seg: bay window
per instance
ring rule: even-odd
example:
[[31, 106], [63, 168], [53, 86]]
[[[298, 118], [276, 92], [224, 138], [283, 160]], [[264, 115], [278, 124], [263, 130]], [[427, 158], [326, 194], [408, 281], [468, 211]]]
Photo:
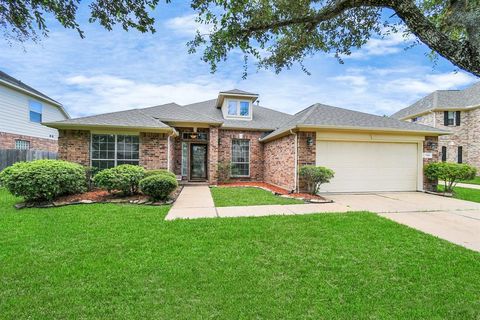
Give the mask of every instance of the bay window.
[[128, 164], [139, 165], [139, 137], [134, 135], [97, 134], [92, 134], [91, 153], [91, 166], [100, 169], [104, 169], [123, 164]]
[[232, 139], [232, 151], [231, 174], [232, 177], [250, 177], [250, 141], [242, 139]]

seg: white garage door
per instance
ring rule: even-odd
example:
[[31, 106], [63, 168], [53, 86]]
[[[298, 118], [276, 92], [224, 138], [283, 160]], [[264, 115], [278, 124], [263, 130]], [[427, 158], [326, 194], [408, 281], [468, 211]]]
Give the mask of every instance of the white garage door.
[[335, 171], [335, 176], [329, 184], [322, 185], [320, 192], [358, 192], [381, 191], [416, 191], [418, 175], [418, 145], [414, 143], [397, 143], [361, 142], [317, 141], [317, 165], [329, 167]]

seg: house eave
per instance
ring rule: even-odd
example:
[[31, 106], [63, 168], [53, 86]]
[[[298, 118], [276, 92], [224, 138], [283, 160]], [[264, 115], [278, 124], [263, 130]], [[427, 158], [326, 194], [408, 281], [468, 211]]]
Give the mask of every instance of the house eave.
[[412, 130], [392, 128], [363, 127], [339, 126], [329, 126], [307, 125], [298, 125], [289, 127], [279, 132], [273, 136], [267, 136], [259, 141], [265, 142], [270, 141], [289, 134], [293, 131], [302, 131], [309, 130], [328, 131], [361, 132], [390, 133], [401, 133], [409, 135], [437, 136], [444, 135], [448, 135], [452, 134], [449, 132], [438, 130], [439, 131], [416, 130]]
[[83, 124], [67, 124], [55, 122], [48, 123], [42, 123], [42, 124], [49, 127], [57, 129], [72, 130], [97, 130], [101, 129], [110, 130], [124, 130], [133, 131], [150, 132], [169, 133], [173, 133], [177, 135], [179, 134], [175, 129], [170, 127], [165, 128], [161, 128], [138, 126], [133, 126], [111, 125], [105, 125]]
[[480, 104], [478, 105], [472, 105], [464, 107], [458, 108], [460, 107], [449, 107], [451, 108], [441, 107], [431, 108], [427, 110], [425, 110], [419, 113], [408, 115], [397, 119], [405, 121], [412, 118], [419, 117], [432, 112], [453, 111], [470, 111], [475, 109], [480, 108]]

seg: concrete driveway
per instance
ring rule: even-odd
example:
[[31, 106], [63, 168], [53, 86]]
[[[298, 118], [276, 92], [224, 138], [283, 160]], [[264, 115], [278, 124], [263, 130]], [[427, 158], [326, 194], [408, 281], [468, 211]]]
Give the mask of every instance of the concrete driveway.
[[400, 223], [441, 238], [473, 250], [480, 252], [480, 203], [477, 203], [417, 192], [394, 192], [390, 193], [346, 194], [326, 195], [338, 204], [344, 205], [348, 207], [353, 211], [369, 211], [378, 213], [379, 215]]

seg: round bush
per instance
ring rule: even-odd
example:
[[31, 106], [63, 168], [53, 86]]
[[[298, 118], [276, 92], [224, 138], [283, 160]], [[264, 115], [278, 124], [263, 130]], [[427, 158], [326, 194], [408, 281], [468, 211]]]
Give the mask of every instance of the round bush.
[[159, 169], [157, 170], [150, 170], [146, 171], [145, 176], [145, 177], [149, 177], [155, 175], [166, 175], [176, 179], [176, 175], [172, 172], [168, 170], [163, 169]]
[[117, 190], [121, 191], [124, 195], [129, 195], [138, 193], [140, 180], [144, 178], [145, 174], [145, 169], [142, 167], [134, 165], [124, 164], [108, 169], [103, 170], [96, 174], [94, 178], [94, 182], [98, 187], [106, 189], [108, 192], [112, 192], [113, 190]]
[[424, 168], [424, 172], [428, 179], [433, 180], [443, 180], [445, 185], [445, 191], [450, 192], [452, 191], [454, 186], [461, 180], [470, 180], [475, 178], [477, 171], [477, 169], [471, 165], [446, 162], [437, 162], [428, 164]]
[[37, 160], [29, 162], [19, 162], [7, 168], [0, 173], [0, 184], [4, 186], [7, 190], [14, 195], [24, 197], [25, 201], [33, 202], [50, 201], [62, 195], [74, 194], [78, 193], [85, 192], [87, 187], [85, 170], [81, 165], [65, 161], [57, 160]]
[[163, 200], [167, 199], [170, 194], [178, 187], [178, 183], [176, 179], [168, 175], [158, 174], [159, 175], [154, 175], [145, 178], [140, 181], [140, 186], [141, 190], [144, 194], [149, 196], [155, 200]]

